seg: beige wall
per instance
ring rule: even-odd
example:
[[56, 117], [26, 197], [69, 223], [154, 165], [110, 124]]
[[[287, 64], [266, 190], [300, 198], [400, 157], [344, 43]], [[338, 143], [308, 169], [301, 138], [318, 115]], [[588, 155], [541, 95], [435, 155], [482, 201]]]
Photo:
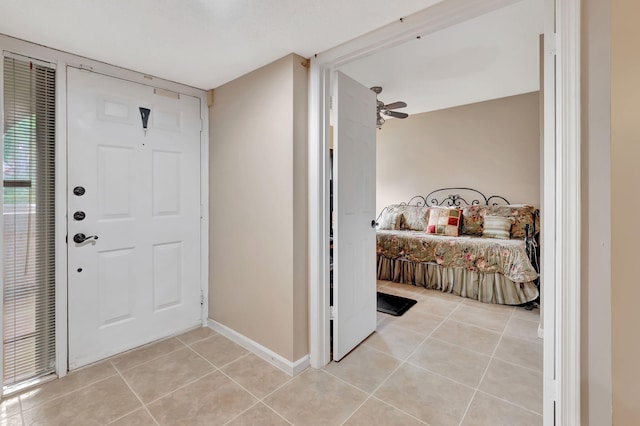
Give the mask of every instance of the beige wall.
[[416, 195], [425, 195], [432, 190], [444, 187], [472, 187], [488, 195], [501, 195], [513, 203], [528, 203], [540, 207], [540, 158], [539, 93], [534, 92], [526, 94], [415, 115], [403, 120], [388, 120], [378, 132], [377, 143], [377, 211], [390, 204], [405, 201]]
[[583, 0], [581, 59], [582, 63], [581, 87], [582, 113], [582, 189], [581, 302], [581, 416], [583, 425], [606, 426], [612, 423], [611, 366], [611, 209], [610, 187], [611, 183], [610, 92], [611, 77], [610, 70], [610, 4], [608, 0]]
[[302, 64], [303, 59], [295, 55], [288, 56], [215, 89], [214, 103], [210, 109], [210, 290], [209, 310], [211, 318], [266, 347], [290, 361], [295, 361], [308, 353], [307, 202], [307, 70]]
[[638, 305], [640, 293], [637, 264], [637, 246], [640, 239], [640, 232], [634, 224], [633, 213], [640, 210], [640, 192], [638, 188], [640, 177], [640, 52], [637, 45], [640, 38], [640, 26], [637, 21], [640, 16], [640, 3], [636, 0], [612, 0], [611, 6], [611, 200], [614, 207], [611, 212], [611, 261], [612, 338], [613, 423], [617, 425], [640, 425], [640, 309]]

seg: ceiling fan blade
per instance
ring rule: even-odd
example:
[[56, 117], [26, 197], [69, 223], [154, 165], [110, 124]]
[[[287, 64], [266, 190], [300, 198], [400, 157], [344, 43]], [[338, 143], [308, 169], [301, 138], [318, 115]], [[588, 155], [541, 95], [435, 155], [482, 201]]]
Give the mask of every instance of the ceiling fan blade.
[[398, 101], [390, 104], [385, 105], [384, 108], [385, 109], [389, 110], [390, 109], [395, 109], [407, 107], [407, 105], [406, 103], [402, 101]]
[[396, 118], [403, 119], [408, 117], [408, 114], [402, 112], [390, 111], [383, 111], [382, 114], [388, 116]]

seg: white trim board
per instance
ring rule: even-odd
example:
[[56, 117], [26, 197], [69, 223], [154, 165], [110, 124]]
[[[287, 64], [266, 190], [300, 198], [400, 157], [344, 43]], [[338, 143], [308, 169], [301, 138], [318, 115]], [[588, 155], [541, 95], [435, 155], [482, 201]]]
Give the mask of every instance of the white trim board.
[[556, 193], [555, 218], [556, 229], [555, 242], [556, 249], [555, 298], [555, 355], [556, 377], [556, 425], [581, 425], [580, 374], [580, 326], [581, 214], [581, 116], [580, 101], [581, 81], [580, 77], [581, 61], [580, 51], [581, 31], [581, 0], [556, 0], [556, 112], [556, 163], [555, 189]]
[[207, 325], [208, 327], [231, 340], [274, 366], [291, 376], [297, 375], [306, 369], [309, 365], [309, 356], [308, 354], [293, 362], [286, 359], [280, 355], [249, 338], [226, 326], [212, 319], [207, 319]]
[[[542, 229], [546, 236], [545, 245], [558, 258], [548, 263], [543, 271], [545, 279], [545, 328], [545, 355], [545, 373], [550, 379], [544, 386], [545, 411], [544, 425], [569, 425], [580, 424], [579, 357], [580, 353], [579, 282], [580, 260], [580, 92], [580, 0], [547, 0], [545, 4], [549, 13], [545, 13], [546, 45], [557, 58], [557, 67], [552, 75], [558, 84], [547, 98], [554, 99], [556, 131], [545, 132], [545, 146], [554, 148], [544, 152], [544, 198], [552, 202], [545, 205], [548, 220]], [[309, 288], [310, 365], [319, 369], [330, 361], [329, 333], [328, 220], [328, 169], [329, 99], [332, 73], [337, 66], [409, 40], [417, 36], [432, 32], [514, 2], [493, 0], [448, 0], [330, 50], [317, 55], [311, 59], [309, 90]]]

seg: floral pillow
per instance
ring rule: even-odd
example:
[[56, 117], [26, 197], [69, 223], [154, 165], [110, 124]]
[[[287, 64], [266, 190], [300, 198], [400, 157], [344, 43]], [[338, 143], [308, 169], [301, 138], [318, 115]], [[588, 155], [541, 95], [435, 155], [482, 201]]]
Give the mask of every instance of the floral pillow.
[[482, 235], [484, 218], [484, 214], [487, 206], [473, 205], [467, 207], [463, 209], [463, 219], [462, 234], [467, 235]]
[[426, 231], [429, 234], [433, 234], [451, 236], [458, 236], [460, 227], [462, 220], [462, 210], [458, 209], [430, 208], [429, 211], [429, 217]]
[[406, 205], [403, 214], [402, 229], [408, 229], [418, 231], [422, 231], [426, 230], [428, 212], [428, 208], [408, 205]]
[[378, 223], [378, 229], [383, 230], [399, 230], [401, 227], [401, 222], [403, 216], [401, 212], [394, 211], [387, 209], [382, 213]]

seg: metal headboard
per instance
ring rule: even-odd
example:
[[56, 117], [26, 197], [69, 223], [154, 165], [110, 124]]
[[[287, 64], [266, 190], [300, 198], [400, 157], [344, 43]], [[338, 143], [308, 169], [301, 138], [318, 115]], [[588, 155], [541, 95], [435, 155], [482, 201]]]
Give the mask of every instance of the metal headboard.
[[493, 205], [510, 204], [506, 198], [498, 195], [486, 196], [481, 192], [472, 188], [458, 187], [436, 189], [425, 196], [414, 196], [406, 203], [401, 204], [420, 206], [435, 206], [462, 207], [476, 205]]

